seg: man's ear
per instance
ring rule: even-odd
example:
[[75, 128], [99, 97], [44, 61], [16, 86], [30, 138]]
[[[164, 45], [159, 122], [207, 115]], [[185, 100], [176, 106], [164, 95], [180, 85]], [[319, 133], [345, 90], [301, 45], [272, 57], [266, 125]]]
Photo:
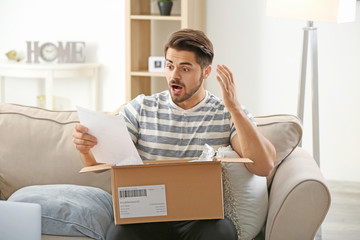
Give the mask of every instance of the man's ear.
[[203, 79], [207, 79], [210, 75], [212, 68], [212, 66], [210, 65], [206, 67], [203, 74]]

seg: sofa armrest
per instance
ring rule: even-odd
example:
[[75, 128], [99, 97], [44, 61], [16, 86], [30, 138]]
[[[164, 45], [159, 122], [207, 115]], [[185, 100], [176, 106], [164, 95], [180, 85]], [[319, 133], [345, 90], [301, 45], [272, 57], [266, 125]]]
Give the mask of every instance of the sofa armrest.
[[304, 150], [298, 147], [289, 157], [284, 160], [277, 170], [271, 186], [269, 200], [269, 209], [266, 227], [266, 240], [286, 240], [290, 239], [295, 240], [307, 240], [314, 239], [316, 232], [323, 221], [329, 209], [331, 200], [330, 193], [324, 178], [321, 173], [314, 159]]

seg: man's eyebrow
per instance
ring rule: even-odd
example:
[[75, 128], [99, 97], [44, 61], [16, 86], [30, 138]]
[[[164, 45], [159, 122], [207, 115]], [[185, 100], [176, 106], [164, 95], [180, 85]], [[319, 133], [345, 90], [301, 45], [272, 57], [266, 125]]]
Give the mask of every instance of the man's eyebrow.
[[[187, 65], [192, 66], [194, 65], [190, 62], [181, 62], [180, 65]], [[167, 59], [165, 60], [173, 64], [173, 61], [169, 59]]]

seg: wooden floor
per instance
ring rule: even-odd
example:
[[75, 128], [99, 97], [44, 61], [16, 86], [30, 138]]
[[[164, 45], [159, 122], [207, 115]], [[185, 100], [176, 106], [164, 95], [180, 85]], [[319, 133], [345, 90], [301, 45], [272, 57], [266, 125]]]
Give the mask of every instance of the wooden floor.
[[328, 185], [330, 189], [332, 200], [330, 209], [321, 228], [322, 240], [360, 240], [360, 182], [346, 182], [328, 181]]

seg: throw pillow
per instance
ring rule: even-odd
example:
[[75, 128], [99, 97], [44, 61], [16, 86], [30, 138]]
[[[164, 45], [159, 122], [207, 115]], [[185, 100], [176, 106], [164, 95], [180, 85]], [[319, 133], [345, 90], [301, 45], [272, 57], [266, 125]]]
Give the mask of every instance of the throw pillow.
[[[249, 172], [243, 163], [222, 163], [224, 198], [224, 215], [228, 218], [232, 220], [237, 230], [239, 240], [251, 240], [256, 237], [264, 225], [267, 216], [268, 202], [268, 196], [266, 178], [255, 175]], [[230, 148], [232, 147], [227, 147], [218, 149], [218, 156], [222, 158], [234, 158], [239, 157], [237, 153]]]
[[93, 187], [62, 184], [56, 185], [38, 185], [25, 187], [12, 194], [8, 200], [9, 201], [36, 203], [40, 204], [42, 209], [42, 233], [50, 235], [79, 236], [86, 236], [95, 239], [104, 240], [108, 226], [113, 221], [112, 195], [103, 190]]

